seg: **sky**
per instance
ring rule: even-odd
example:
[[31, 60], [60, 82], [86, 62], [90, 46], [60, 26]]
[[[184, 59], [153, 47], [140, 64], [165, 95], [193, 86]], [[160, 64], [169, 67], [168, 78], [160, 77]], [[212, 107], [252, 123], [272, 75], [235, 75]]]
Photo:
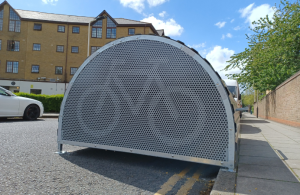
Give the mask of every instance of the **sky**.
[[[7, 0], [13, 8], [18, 9], [70, 15], [95, 17], [105, 9], [113, 18], [124, 18], [141, 21], [151, 22], [156, 29], [164, 29], [166, 35], [171, 37], [172, 39], [179, 40], [199, 51], [202, 57], [207, 58], [223, 79], [227, 78], [224, 74], [236, 73], [240, 70], [220, 71], [227, 65], [226, 61], [228, 61], [232, 55], [239, 53], [245, 50], [248, 46], [246, 35], [252, 32], [249, 28], [253, 28], [252, 21], [256, 20], [267, 15], [271, 18], [275, 11], [274, 6], [280, 4], [280, 0], [261, 0], [257, 1], [249, 0], [229, 0], [225, 1], [215, 0], [123, 0], [26, 0]], [[297, 0], [291, 0], [292, 3]]]

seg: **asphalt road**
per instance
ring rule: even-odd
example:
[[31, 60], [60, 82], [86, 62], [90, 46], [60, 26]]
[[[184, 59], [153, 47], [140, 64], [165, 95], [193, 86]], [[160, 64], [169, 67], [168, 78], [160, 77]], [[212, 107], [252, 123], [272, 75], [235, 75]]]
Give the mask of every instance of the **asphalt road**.
[[126, 194], [130, 195], [139, 194], [195, 194], [199, 195], [201, 191], [206, 190], [210, 180], [214, 179], [218, 173], [219, 167], [180, 161], [169, 159], [109, 151], [64, 145], [64, 150], [68, 151], [66, 154], [60, 155], [54, 153], [57, 149], [57, 128], [58, 124], [57, 119], [40, 119], [36, 121], [25, 121], [18, 119], [9, 119], [4, 121], [0, 121], [0, 194], [99, 194], [103, 195]]

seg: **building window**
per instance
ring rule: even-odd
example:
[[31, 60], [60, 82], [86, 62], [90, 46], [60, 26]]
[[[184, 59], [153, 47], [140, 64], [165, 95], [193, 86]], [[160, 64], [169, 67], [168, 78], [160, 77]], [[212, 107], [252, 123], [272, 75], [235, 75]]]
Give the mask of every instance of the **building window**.
[[135, 29], [128, 29], [128, 35], [135, 35]]
[[3, 29], [3, 10], [4, 9], [0, 10], [0, 31], [4, 30]]
[[64, 52], [64, 46], [62, 45], [57, 45], [57, 47], [56, 51], [59, 52]]
[[19, 51], [20, 47], [19, 49], [20, 45], [20, 42], [19, 41], [9, 40], [7, 42], [7, 51]]
[[65, 26], [58, 25], [58, 30], [56, 31], [61, 32], [63, 32], [64, 34], [65, 30]]
[[73, 75], [75, 74], [78, 69], [79, 68], [73, 67], [71, 67], [70, 74]]
[[102, 47], [92, 46], [91, 49], [91, 54], [92, 54], [96, 51]]
[[94, 25], [93, 23], [92, 30], [92, 38], [102, 38], [102, 20], [98, 20]]
[[108, 16], [107, 19], [107, 32], [106, 37], [109, 38], [116, 38], [116, 25]]
[[41, 94], [42, 90], [40, 89], [30, 89], [30, 93], [35, 94]]
[[13, 12], [15, 11], [11, 8], [10, 7], [9, 27], [9, 31], [16, 32], [20, 32], [21, 22], [19, 17], [16, 12]]
[[62, 75], [63, 73], [63, 67], [57, 66], [55, 68], [55, 74]]
[[7, 65], [6, 70], [7, 73], [18, 73], [18, 62], [12, 61], [7, 61]]
[[41, 51], [41, 44], [37, 43], [34, 43], [33, 46], [32, 50], [35, 51]]
[[79, 33], [80, 31], [80, 27], [73, 27], [72, 29], [72, 33]]
[[42, 24], [34, 24], [34, 26], [33, 30], [40, 31], [42, 30]]
[[36, 51], [40, 51], [41, 49], [41, 44], [35, 43], [33, 45], [33, 50]]
[[79, 53], [79, 47], [77, 46], [72, 46], [71, 48], [71, 52], [74, 53]]
[[31, 72], [34, 73], [39, 73], [39, 65], [32, 65], [32, 67]]

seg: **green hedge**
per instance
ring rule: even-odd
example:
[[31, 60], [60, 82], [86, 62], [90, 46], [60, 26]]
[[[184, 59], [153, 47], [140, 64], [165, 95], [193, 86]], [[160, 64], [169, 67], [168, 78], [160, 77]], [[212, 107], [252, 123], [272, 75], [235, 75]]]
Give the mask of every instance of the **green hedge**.
[[15, 95], [23, 97], [25, 97], [37, 100], [43, 103], [44, 108], [44, 112], [60, 112], [60, 106], [64, 96], [63, 94], [53, 95], [40, 95], [25, 93], [21, 92], [19, 93], [15, 93]]

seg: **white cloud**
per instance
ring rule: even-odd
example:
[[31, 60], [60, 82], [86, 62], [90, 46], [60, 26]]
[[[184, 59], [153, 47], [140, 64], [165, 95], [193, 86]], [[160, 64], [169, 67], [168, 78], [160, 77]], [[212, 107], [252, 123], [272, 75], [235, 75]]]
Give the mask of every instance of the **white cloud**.
[[148, 3], [150, 7], [154, 7], [161, 4], [165, 3], [165, 2], [169, 0], [147, 0]]
[[205, 56], [207, 53], [207, 49], [203, 49], [198, 51], [199, 52], [201, 56]]
[[133, 9], [139, 13], [143, 13], [142, 12], [145, 7], [144, 2], [146, 0], [120, 0], [120, 2], [124, 7], [128, 7]]
[[[120, 0], [120, 2], [124, 7], [128, 7], [133, 9], [139, 13], [143, 13], [142, 12], [145, 8], [145, 0]], [[165, 2], [169, 0], [147, 0], [148, 3], [150, 7], [154, 7], [161, 4], [165, 3]], [[52, 0], [42, 0], [45, 1], [54, 1]], [[56, 1], [58, 0], [53, 0]]]
[[202, 43], [198, 44], [188, 45], [188, 47], [191, 47], [196, 49], [201, 48], [207, 47], [206, 46], [206, 44], [205, 43]]
[[232, 34], [228, 33], [227, 32], [226, 37], [231, 38], [232, 38]]
[[251, 4], [245, 8], [239, 10], [240, 14], [241, 12], [241, 17], [246, 18], [246, 19], [245, 23], [249, 23], [249, 24], [252, 28], [256, 27], [252, 24], [253, 21], [257, 21], [262, 17], [266, 17], [267, 14], [268, 16], [271, 20], [275, 12], [274, 8], [272, 7], [268, 4], [263, 4], [259, 6], [254, 8], [254, 4], [255, 3]]
[[250, 14], [248, 13], [251, 13], [252, 7], [254, 6], [254, 2], [253, 4], [251, 4], [245, 8], [240, 9], [239, 12], [242, 14], [241, 17], [245, 17]]
[[166, 15], [166, 11], [164, 11], [160, 13], [159, 14], [160, 17], [164, 17]]
[[173, 19], [172, 18], [165, 21], [161, 20], [158, 19], [153, 16], [149, 16], [151, 17], [145, 18], [142, 20], [140, 21], [145, 22], [152, 23], [153, 26], [157, 29], [164, 29], [166, 35], [169, 36], [180, 36], [182, 33], [184, 29], [181, 25], [180, 25]]
[[52, 5], [55, 5], [55, 2], [59, 1], [57, 0], [42, 0], [43, 3], [48, 4], [48, 3]]
[[234, 22], [235, 19], [232, 19], [230, 22], [232, 22], [230, 23]]
[[227, 37], [228, 38], [232, 38], [232, 34], [228, 33], [225, 35], [223, 33], [221, 39], [223, 40]]
[[224, 69], [227, 64], [226, 61], [228, 61], [233, 54], [234, 54], [234, 50], [230, 50], [227, 48], [223, 48], [220, 46], [215, 46], [206, 56], [206, 58], [211, 64], [214, 68], [220, 75], [223, 79], [227, 79], [228, 78], [224, 75], [226, 74], [230, 74], [239, 72], [239, 69], [236, 69], [228, 71], [222, 71], [220, 70]]
[[227, 22], [219, 22], [214, 25], [218, 26], [220, 28], [224, 27], [226, 23]]
[[142, 13], [144, 17], [148, 17], [153, 16], [155, 15], [152, 13], [150, 14]]
[[242, 27], [238, 26], [233, 29], [235, 30], [240, 30], [241, 28]]

